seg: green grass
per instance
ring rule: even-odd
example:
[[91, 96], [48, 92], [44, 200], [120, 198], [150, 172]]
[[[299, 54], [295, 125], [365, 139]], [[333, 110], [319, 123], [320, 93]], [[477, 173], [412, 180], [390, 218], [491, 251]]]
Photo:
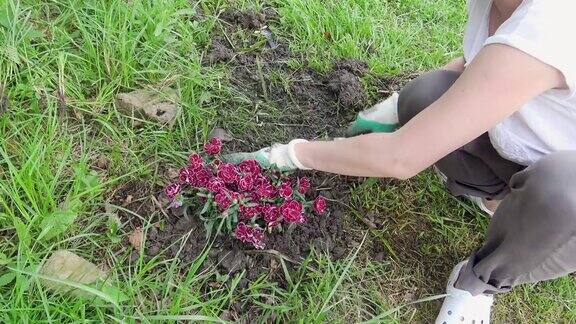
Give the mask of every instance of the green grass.
[[[431, 322], [439, 302], [419, 300], [442, 293], [443, 280], [453, 263], [463, 258], [480, 242], [488, 222], [478, 211], [446, 194], [431, 174], [425, 174], [412, 181], [383, 186], [371, 180], [352, 190], [354, 209], [386, 217], [377, 237], [390, 244], [396, 257], [379, 262], [368, 259], [360, 246], [344, 260], [336, 262], [319, 253], [312, 254], [299, 271], [293, 272], [286, 288], [262, 278], [253, 281], [242, 294], [237, 287], [240, 276], [208, 292], [201, 288], [214, 279], [213, 273], [199, 271], [203, 258], [199, 257], [183, 275], [174, 260], [137, 260], [135, 267], [125, 265], [130, 250], [125, 243], [125, 234], [131, 230], [126, 223], [119, 226], [104, 208], [109, 192], [120, 183], [135, 179], [150, 184], [163, 182], [162, 167], [181, 163], [189, 151], [196, 149], [213, 125], [226, 122], [237, 134], [258, 129], [253, 118], [255, 109], [245, 101], [235, 113], [219, 114], [223, 104], [237, 95], [227, 83], [227, 67], [203, 67], [202, 54], [213, 33], [222, 27], [217, 15], [228, 5], [257, 10], [273, 4], [280, 14], [280, 26], [272, 26], [302, 58], [292, 63], [326, 70], [336, 58], [355, 58], [367, 60], [375, 74], [403, 75], [435, 68], [459, 54], [464, 18], [464, 1], [452, 0], [425, 1], [327, 0], [254, 1], [188, 0], [146, 1], [94, 0], [30, 1], [0, 0], [0, 87], [10, 100], [10, 107], [0, 118], [0, 322], [118, 322], [219, 321], [231, 304], [248, 302], [260, 305], [263, 316], [279, 321], [324, 322], [332, 321]], [[495, 318], [503, 322], [571, 322], [575, 320], [576, 284], [571, 276], [543, 284], [524, 286], [498, 299]], [[121, 294], [102, 289], [96, 291], [101, 297], [79, 297], [53, 293], [43, 288], [36, 272], [40, 263], [56, 249], [69, 249], [110, 270], [110, 282]], [[113, 106], [117, 92], [168, 84], [180, 92], [182, 111], [173, 129], [147, 122], [136, 130]], [[111, 159], [107, 172], [94, 171], [90, 167], [101, 154]], [[363, 246], [377, 238], [368, 233]]]

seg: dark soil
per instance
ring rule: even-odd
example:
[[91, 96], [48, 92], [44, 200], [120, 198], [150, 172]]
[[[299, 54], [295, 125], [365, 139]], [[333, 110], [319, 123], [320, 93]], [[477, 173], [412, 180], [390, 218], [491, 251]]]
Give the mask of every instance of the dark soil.
[[[276, 141], [284, 141], [298, 137], [312, 139], [342, 136], [349, 121], [353, 119], [357, 112], [368, 107], [397, 89], [402, 80], [394, 78], [384, 78], [372, 74], [365, 62], [350, 59], [335, 62], [331, 70], [321, 73], [309, 67], [305, 59], [290, 51], [288, 41], [271, 34], [270, 29], [279, 24], [277, 16], [272, 9], [264, 10], [264, 13], [242, 12], [231, 9], [220, 14], [226, 35], [214, 35], [207, 47], [204, 57], [204, 65], [225, 64], [230, 70], [229, 78], [235, 97], [226, 100], [212, 103], [222, 107], [221, 113], [223, 120], [233, 121], [239, 107], [256, 108], [256, 115], [259, 127], [250, 133], [244, 134], [234, 134], [238, 141], [228, 148], [235, 150], [252, 150], [260, 146], [266, 146]], [[243, 125], [220, 125], [226, 128], [242, 128]], [[265, 32], [272, 36], [264, 38]], [[270, 47], [270, 37], [274, 45]]]

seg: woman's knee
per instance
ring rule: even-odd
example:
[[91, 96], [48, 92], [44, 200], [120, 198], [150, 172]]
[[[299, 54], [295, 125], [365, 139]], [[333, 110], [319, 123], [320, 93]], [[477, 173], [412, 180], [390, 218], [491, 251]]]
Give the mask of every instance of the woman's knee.
[[512, 179], [510, 185], [512, 190], [519, 189], [524, 191], [530, 201], [540, 201], [551, 209], [546, 213], [550, 216], [558, 211], [564, 214], [569, 215], [576, 221], [576, 151], [558, 151], [547, 156], [541, 159], [529, 167], [515, 175]]
[[400, 125], [404, 125], [415, 116], [442, 96], [453, 84], [461, 74], [460, 72], [443, 70], [435, 70], [422, 75], [408, 83], [400, 92], [398, 104], [398, 112]]

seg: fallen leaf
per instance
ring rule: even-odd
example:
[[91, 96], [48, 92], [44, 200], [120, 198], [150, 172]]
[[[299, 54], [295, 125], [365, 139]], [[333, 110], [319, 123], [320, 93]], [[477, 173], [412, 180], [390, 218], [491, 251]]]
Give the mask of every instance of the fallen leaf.
[[127, 93], [121, 93], [117, 95], [116, 106], [120, 110], [125, 114], [132, 118], [146, 118], [164, 124], [171, 126], [175, 123], [176, 118], [179, 112], [179, 108], [178, 104], [179, 98], [175, 90], [169, 89], [161, 93], [157, 91], [143, 89]]
[[[42, 265], [40, 269], [40, 274], [62, 281], [71, 281], [87, 285], [95, 283], [100, 280], [104, 280], [108, 275], [94, 264], [79, 256], [67, 250], [58, 250], [53, 253]], [[47, 288], [63, 292], [71, 292], [77, 295], [89, 295], [89, 294], [65, 284], [46, 279], [42, 279], [42, 284]]]
[[143, 233], [141, 227], [137, 227], [129, 236], [128, 239], [130, 244], [138, 251], [140, 251], [142, 247], [143, 235]]
[[127, 195], [124, 200], [123, 202], [123, 206], [126, 206], [132, 203], [133, 199], [133, 196], [131, 195]]
[[324, 38], [328, 41], [332, 41], [332, 34], [329, 32], [324, 32]]
[[208, 139], [217, 138], [224, 142], [229, 142], [233, 140], [233, 138], [225, 129], [216, 127], [216, 128], [213, 129], [208, 136]]

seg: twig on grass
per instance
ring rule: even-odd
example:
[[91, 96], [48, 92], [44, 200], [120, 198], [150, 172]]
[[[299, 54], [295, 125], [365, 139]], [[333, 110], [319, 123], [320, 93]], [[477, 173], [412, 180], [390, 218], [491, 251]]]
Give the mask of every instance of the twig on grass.
[[164, 209], [162, 205], [157, 199], [154, 195], [151, 195], [151, 199], [154, 204], [159, 208], [163, 215], [167, 218], [169, 217], [167, 213]]

